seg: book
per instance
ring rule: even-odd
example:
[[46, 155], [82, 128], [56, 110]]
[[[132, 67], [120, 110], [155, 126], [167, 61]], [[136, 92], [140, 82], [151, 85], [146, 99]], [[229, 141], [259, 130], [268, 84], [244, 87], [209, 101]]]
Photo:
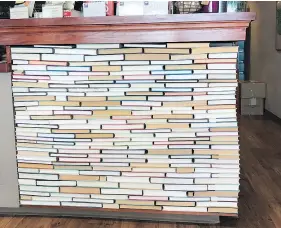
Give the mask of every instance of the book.
[[193, 70], [193, 73], [196, 74], [236, 74], [236, 70], [222, 70], [216, 69], [218, 70], [213, 69], [201, 70], [194, 69], [196, 70]]
[[[203, 114], [194, 114], [194, 119], [198, 119], [213, 118], [227, 118], [236, 117], [236, 113], [221, 113], [223, 114], [217, 113], [205, 113]], [[207, 136], [211, 134], [203, 133], [198, 133], [195, 135], [200, 136]], [[223, 133], [222, 135], [224, 135]]]
[[[85, 61], [105, 61], [118, 60], [122, 60], [124, 59], [124, 55], [100, 55], [96, 56], [85, 56]], [[76, 60], [79, 61], [84, 61], [83, 59], [81, 60]]]
[[209, 88], [211, 87], [207, 88], [194, 88], [193, 91], [196, 92], [211, 92], [209, 91], [213, 92], [228, 91], [236, 91], [236, 87], [234, 86], [230, 87], [217, 87]]
[[191, 101], [192, 96], [156, 96], [154, 97], [148, 97], [148, 101]]
[[238, 85], [238, 83], [237, 82], [233, 82], [231, 83], [209, 83], [209, 87], [237, 87]]
[[232, 99], [236, 100], [235, 97], [235, 95], [203, 95], [199, 96], [193, 96], [193, 100], [223, 100]]
[[115, 49], [98, 49], [98, 54], [101, 55], [117, 54], [134, 53], [142, 53], [142, 48], [119, 48]]
[[210, 54], [208, 55], [209, 59], [236, 59], [237, 57], [237, 52], [233, 52], [235, 53], [222, 53]]
[[42, 71], [47, 70], [47, 66], [45, 65], [32, 65], [28, 64], [26, 65], [12, 65], [12, 70], [14, 71], [18, 71], [33, 70], [40, 70], [38, 71], [44, 70]]
[[200, 59], [194, 60], [194, 63], [198, 64], [203, 63], [235, 63], [238, 61], [234, 58], [232, 59]]
[[139, 106], [161, 106], [161, 102], [147, 101], [122, 101], [121, 104], [125, 106], [132, 106], [130, 105]]
[[[228, 99], [230, 100], [216, 100], [208, 101], [208, 105], [230, 105], [234, 104], [235, 105], [237, 101], [235, 100], [237, 99], [231, 99], [233, 100]], [[221, 98], [224, 99], [226, 98]], [[234, 96], [235, 98], [235, 95]]]
[[236, 93], [236, 91], [219, 91], [221, 92], [218, 91], [216, 92], [207, 92], [208, 95], [228, 95], [232, 94], [235, 95]]
[[202, 47], [209, 47], [210, 44], [208, 43], [191, 43], [187, 42], [189, 43], [167, 43], [167, 48], [187, 48]]
[[56, 48], [54, 50], [56, 55], [57, 54], [64, 54], [75, 55], [79, 54], [86, 55], [97, 55], [97, 51], [94, 49], [76, 49], [78, 48], [72, 49], [66, 49], [60, 48]]
[[210, 53], [225, 53], [238, 52], [238, 46], [227, 46], [229, 47], [225, 46], [227, 47], [209, 47], [193, 48], [191, 49], [191, 53], [193, 54]]
[[144, 44], [124, 44], [124, 47], [138, 47], [153, 48], [165, 48], [166, 46], [166, 44], [150, 44], [146, 43]]
[[34, 47], [38, 47], [51, 48], [73, 48], [73, 46], [71, 45], [34, 45]]
[[[41, 56], [41, 60], [52, 61], [66, 61], [64, 60], [71, 61], [84, 61], [84, 55], [71, 55], [55, 54], [42, 54]], [[38, 59], [31, 59], [34, 60], [40, 60], [40, 58]]]
[[[32, 61], [27, 61], [26, 65], [27, 63], [28, 65], [28, 63], [32, 65], [45, 65], [60, 66], [67, 66], [67, 62], [63, 62], [49, 61], [42, 61], [30, 60]], [[14, 63], [15, 61], [12, 62], [15, 64], [22, 64], [20, 63]]]
[[236, 105], [205, 105], [207, 106], [201, 105], [203, 106], [194, 106], [195, 111], [197, 108], [197, 110], [200, 109], [206, 110], [225, 109], [234, 109], [234, 110], [236, 109]]
[[165, 70], [178, 70], [193, 69], [207, 69], [207, 68], [206, 64], [192, 64], [188, 65], [165, 65]]
[[95, 49], [104, 48], [102, 49], [107, 48], [119, 48], [120, 46], [120, 44], [76, 44], [76, 48], [86, 48]]
[[[196, 107], [201, 107], [199, 106], [206, 107], [207, 105], [207, 101], [186, 101], [182, 102], [163, 102], [163, 106], [166, 107], [187, 107], [194, 106], [194, 110], [195, 108]], [[203, 109], [205, 108], [200, 108]]]
[[53, 53], [53, 49], [51, 48], [41, 48], [25, 47], [11, 47], [11, 51], [12, 55], [14, 53], [27, 53], [25, 54], [30, 53]]
[[209, 70], [210, 69], [236, 69], [236, 64], [229, 64], [223, 63], [225, 64], [207, 64]]
[[171, 60], [188, 60], [203, 59], [207, 59], [207, 54], [197, 54], [181, 55], [174, 55], [172, 54], [171, 56]]
[[48, 73], [50, 71], [90, 71], [90, 67], [89, 67], [85, 66], [87, 67], [81, 66], [82, 67], [74, 66], [47, 66]]
[[170, 80], [185, 80], [200, 79], [207, 79], [207, 74], [191, 74], [189, 75], [167, 75], [166, 74], [165, 79]]
[[[237, 122], [230, 122], [226, 123], [191, 123], [191, 128], [195, 128], [208, 127], [215, 127], [213, 128], [220, 127], [237, 127]], [[224, 148], [227, 149], [231, 149], [231, 148]], [[215, 149], [219, 149], [217, 148], [212, 148]], [[233, 148], [232, 149], [236, 149], [237, 148]]]
[[208, 79], [236, 79], [237, 77], [237, 75], [235, 74], [208, 74]]
[[163, 70], [163, 65], [145, 65], [141, 66], [122, 66], [122, 70], [125, 71], [136, 71], [141, 70], [145, 71], [158, 70]]
[[98, 71], [96, 72], [101, 71], [121, 71], [121, 66], [92, 66], [92, 71]]
[[151, 71], [151, 74], [166, 74], [164, 75], [169, 74], [192, 74], [192, 71], [190, 70], [159, 70], [157, 71]]
[[[124, 76], [124, 80], [149, 80], [149, 79], [151, 80], [164, 79], [164, 75], [141, 75], [137, 76]], [[120, 81], [122, 79], [121, 77]]]
[[122, 76], [89, 76], [89, 80], [95, 81], [110, 80], [108, 81], [117, 80], [122, 80]]
[[109, 62], [108, 61], [104, 61], [102, 62], [69, 62], [69, 66], [96, 66], [94, 65], [102, 66], [109, 65]]
[[68, 72], [68, 75], [72, 76], [76, 75], [74, 76], [92, 76], [90, 75], [99, 76], [104, 76], [108, 75], [108, 72], [70, 72], [72, 71]]
[[110, 65], [148, 65], [149, 63], [149, 61], [110, 61]]
[[133, 70], [131, 71], [120, 71], [112, 72], [111, 70], [110, 75], [149, 75], [149, 71], [145, 71], [137, 70], [138, 71]]
[[155, 65], [159, 64], [168, 65], [173, 65], [188, 64], [192, 64], [193, 62], [193, 60], [189, 60], [190, 59], [186, 60], [178, 60], [162, 61], [151, 61], [151, 62], [152, 65], [157, 64]]
[[168, 60], [170, 59], [169, 54], [125, 54], [125, 60]]
[[163, 48], [144, 48], [144, 53], [161, 53], [176, 54], [188, 54], [190, 53], [190, 49], [179, 49]]
[[13, 54], [12, 52], [11, 57], [14, 60], [40, 60], [40, 54], [15, 54], [15, 53]]
[[188, 88], [204, 87], [208, 87], [208, 83], [166, 83], [165, 86], [167, 88], [171, 88], [175, 87], [175, 88], [179, 87], [183, 87], [183, 88], [187, 87]]
[[[25, 60], [12, 60], [12, 64], [20, 64], [25, 65], [29, 63], [29, 61]], [[43, 65], [45, 64], [41, 64], [39, 65]]]

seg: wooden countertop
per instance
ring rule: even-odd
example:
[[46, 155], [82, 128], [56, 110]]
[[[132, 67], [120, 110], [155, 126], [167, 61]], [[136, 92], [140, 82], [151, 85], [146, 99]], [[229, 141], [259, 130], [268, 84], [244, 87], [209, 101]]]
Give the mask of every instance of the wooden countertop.
[[245, 21], [249, 22], [255, 19], [255, 13], [249, 12], [242, 12], [238, 13], [209, 13], [187, 14], [164, 15], [150, 16], [117, 16], [95, 17], [87, 17], [59, 18], [25, 19], [0, 19], [0, 28], [13, 27], [19, 27], [17, 26], [26, 27], [49, 26], [57, 26], [92, 25], [109, 25], [132, 24], [142, 24], [165, 23], [191, 23], [206, 22], [211, 23], [218, 22]]
[[172, 15], [150, 16], [119, 16], [82, 18], [84, 17], [73, 18], [28, 19], [4, 19], [0, 20], [0, 45], [23, 45], [46, 44], [67, 44], [90, 43], [128, 43], [151, 42], [189, 42], [212, 41], [226, 41], [245, 40], [246, 29], [251, 21], [255, 19], [255, 13], [203, 13], [201, 14], [186, 14]]

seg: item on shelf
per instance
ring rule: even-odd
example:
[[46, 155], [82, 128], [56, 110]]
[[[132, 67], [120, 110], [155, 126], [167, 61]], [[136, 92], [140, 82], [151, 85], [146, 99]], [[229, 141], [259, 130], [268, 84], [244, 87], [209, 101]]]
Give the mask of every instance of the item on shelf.
[[34, 7], [35, 2], [33, 1], [16, 1], [15, 6], [12, 8], [10, 8], [10, 19], [22, 19], [32, 17], [33, 13]]
[[35, 1], [34, 5], [33, 16], [35, 18], [42, 18], [42, 8], [45, 3], [45, 1]]
[[82, 12], [83, 8], [83, 1], [75, 1], [74, 8], [74, 10]]
[[63, 17], [71, 17], [72, 15], [72, 11], [70, 10], [63, 10]]
[[206, 2], [202, 2], [203, 8], [204, 9], [202, 9], [204, 13], [218, 13], [219, 11], [219, 1], [204, 1]]
[[115, 14], [115, 5], [114, 1], [107, 1], [106, 4], [106, 15], [109, 16], [114, 16]]
[[167, 1], [145, 1], [143, 6], [144, 8], [144, 15], [165, 15], [169, 14], [169, 2]]
[[18, 7], [10, 8], [10, 19], [20, 19], [29, 18], [29, 14], [28, 7], [26, 6], [20, 6]]
[[200, 11], [202, 7], [201, 3], [198, 1], [175, 1], [173, 5], [174, 5], [174, 14], [185, 14], [194, 13]]
[[63, 5], [61, 4], [47, 4], [42, 7], [42, 17], [45, 18], [59, 18], [63, 17]]
[[245, 77], [245, 41], [238, 41], [237, 44], [239, 46], [238, 61], [238, 76], [239, 80], [243, 80], [247, 79]]
[[172, 4], [169, 3], [171, 2], [165, 1], [135, 1], [128, 1], [124, 2], [118, 2], [117, 5], [117, 15], [120, 16], [139, 15], [168, 15]]
[[26, 1], [25, 0], [24, 5], [28, 7], [28, 11], [29, 17], [32, 17], [34, 9], [35, 1]]
[[9, 19], [10, 17], [10, 8], [14, 6], [15, 5], [15, 1], [0, 1], [0, 18], [3, 19]]
[[227, 1], [227, 12], [246, 12], [247, 10], [247, 1]]
[[42, 18], [42, 12], [34, 12], [34, 18]]
[[106, 16], [106, 7], [105, 2], [99, 1], [95, 2], [87, 2], [83, 3], [83, 15], [84, 17], [101, 16]]
[[63, 17], [79, 17], [81, 16], [81, 12], [76, 10], [75, 9], [75, 1], [66, 1], [63, 6]]
[[219, 1], [219, 11], [217, 12], [222, 13], [227, 12], [227, 1]]
[[0, 46], [0, 61], [6, 60], [6, 56], [5, 51], [6, 51], [5, 46]]
[[125, 2], [117, 2], [117, 11], [116, 15], [119, 16], [139, 15], [143, 15], [144, 13], [144, 3], [140, 1], [132, 2], [134, 1], [127, 1]]
[[262, 82], [252, 81], [241, 81], [240, 84], [241, 105], [241, 115], [263, 115], [264, 111], [264, 100], [266, 96], [266, 84]]
[[99, 1], [91, 2], [93, 1], [88, 1], [83, 3], [83, 15], [84, 17], [103, 16], [113, 16], [114, 14], [114, 2], [112, 1]]
[[14, 3], [13, 6], [15, 7], [11, 8], [10, 9], [10, 19], [22, 19], [32, 17], [34, 6], [35, 1], [15, 1], [17, 2], [12, 2]]
[[65, 1], [63, 5], [63, 9], [66, 10], [70, 10], [70, 11], [74, 9], [74, 7], [75, 1]]

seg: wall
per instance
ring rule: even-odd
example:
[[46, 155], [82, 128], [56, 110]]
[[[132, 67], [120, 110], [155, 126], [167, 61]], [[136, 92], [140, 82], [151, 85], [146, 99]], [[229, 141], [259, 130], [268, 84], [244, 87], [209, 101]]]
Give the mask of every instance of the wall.
[[15, 139], [14, 126], [13, 103], [12, 99], [11, 82], [11, 73], [0, 73], [0, 83], [1, 87], [0, 94], [0, 102], [2, 106], [1, 110], [0, 127], [0, 146], [1, 150], [0, 167], [0, 207], [8, 207], [10, 208], [19, 207], [19, 201], [18, 180], [16, 161]]
[[252, 12], [256, 12], [257, 16], [256, 20], [251, 25], [251, 53], [250, 80], [256, 80], [267, 82], [266, 109], [274, 114], [279, 117], [281, 117], [281, 107], [280, 103], [281, 91], [281, 52], [277, 52], [275, 48], [275, 39], [276, 17], [276, 2], [250, 2], [250, 8]]

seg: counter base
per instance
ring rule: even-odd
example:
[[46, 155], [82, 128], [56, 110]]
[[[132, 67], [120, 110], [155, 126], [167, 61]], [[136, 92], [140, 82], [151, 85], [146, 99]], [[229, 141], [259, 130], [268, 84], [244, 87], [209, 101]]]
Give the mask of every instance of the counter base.
[[202, 223], [207, 224], [219, 224], [220, 220], [218, 215], [202, 215], [202, 213], [195, 214], [187, 213], [175, 214], [175, 212], [167, 213], [154, 213], [140, 212], [140, 210], [132, 212], [117, 210], [119, 211], [105, 210], [95, 210], [97, 209], [89, 210], [82, 210], [66, 208], [48, 207], [35, 207], [31, 207], [11, 208], [0, 208], [0, 216], [41, 216], [78, 217], [96, 218], [101, 219], [101, 218], [114, 219], [137, 220], [149, 221], [174, 222]]

